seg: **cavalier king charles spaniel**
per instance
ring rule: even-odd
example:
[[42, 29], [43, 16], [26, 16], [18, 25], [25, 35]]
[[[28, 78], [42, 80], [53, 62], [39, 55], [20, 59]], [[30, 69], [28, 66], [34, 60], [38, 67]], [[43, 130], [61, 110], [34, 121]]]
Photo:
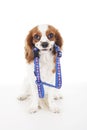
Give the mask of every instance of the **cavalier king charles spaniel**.
[[[39, 25], [30, 30], [26, 38], [25, 49], [25, 58], [27, 61], [27, 75], [24, 81], [24, 83], [23, 85], [25, 88], [24, 94], [23, 94], [20, 96], [19, 97], [20, 100], [29, 99], [28, 97], [31, 96], [31, 104], [29, 106], [29, 111], [32, 112], [32, 113], [37, 111], [39, 107], [37, 106], [40, 106], [40, 100], [43, 100], [38, 97], [38, 93], [37, 86], [35, 82], [36, 78], [34, 74], [34, 56], [33, 47], [35, 47], [39, 49], [39, 56], [40, 72], [41, 78], [43, 82], [46, 82], [51, 84], [55, 84], [55, 66], [56, 62], [55, 61], [56, 57], [56, 53], [54, 49], [54, 44], [58, 45], [60, 48], [61, 49], [62, 49], [63, 41], [61, 36], [58, 30], [54, 27], [53, 26], [44, 24], [45, 25]], [[55, 100], [55, 99], [59, 98], [58, 91], [58, 89], [51, 87], [45, 86], [44, 84], [45, 94], [45, 98], [48, 105], [49, 110], [55, 113], [56, 113], [60, 110], [58, 110], [58, 106]]]

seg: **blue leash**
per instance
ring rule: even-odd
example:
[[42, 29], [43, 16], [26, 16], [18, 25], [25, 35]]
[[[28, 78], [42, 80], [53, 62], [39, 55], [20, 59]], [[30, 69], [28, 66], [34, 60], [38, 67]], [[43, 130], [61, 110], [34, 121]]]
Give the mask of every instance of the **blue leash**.
[[40, 76], [40, 72], [39, 59], [39, 55], [38, 51], [39, 53], [39, 49], [35, 47], [33, 50], [34, 52], [34, 73], [36, 77], [36, 82], [38, 90], [38, 94], [40, 98], [44, 98], [44, 89], [43, 85], [49, 86], [50, 87], [54, 87], [60, 89], [62, 85], [62, 77], [61, 72], [60, 57], [62, 56], [62, 52], [60, 50], [59, 45], [58, 47], [55, 43], [54, 47], [55, 47], [56, 54], [57, 52], [56, 61], [56, 68], [55, 81], [55, 85], [50, 84], [45, 82], [42, 82]]

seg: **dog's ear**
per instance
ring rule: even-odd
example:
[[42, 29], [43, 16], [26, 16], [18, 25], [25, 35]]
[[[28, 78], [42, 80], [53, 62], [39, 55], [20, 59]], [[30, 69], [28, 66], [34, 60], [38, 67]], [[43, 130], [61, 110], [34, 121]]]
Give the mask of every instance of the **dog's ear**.
[[25, 45], [25, 57], [28, 63], [29, 63], [33, 60], [34, 60], [33, 48], [32, 37], [32, 31], [30, 31], [27, 36], [26, 38]]
[[61, 35], [57, 29], [56, 32], [55, 37], [56, 39], [55, 44], [59, 46], [60, 48], [61, 49], [62, 49], [63, 41], [62, 37], [61, 36]]

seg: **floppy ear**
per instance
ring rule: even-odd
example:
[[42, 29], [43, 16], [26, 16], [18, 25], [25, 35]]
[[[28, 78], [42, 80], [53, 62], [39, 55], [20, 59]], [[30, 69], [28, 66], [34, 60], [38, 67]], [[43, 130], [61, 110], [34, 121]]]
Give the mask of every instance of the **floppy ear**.
[[62, 49], [63, 41], [63, 40], [58, 30], [56, 30], [56, 34], [55, 35], [56, 39], [55, 44], [59, 46], [60, 48], [61, 49]]
[[29, 63], [33, 60], [34, 60], [33, 47], [32, 39], [32, 35], [31, 31], [30, 31], [26, 38], [25, 49], [25, 57], [28, 63]]

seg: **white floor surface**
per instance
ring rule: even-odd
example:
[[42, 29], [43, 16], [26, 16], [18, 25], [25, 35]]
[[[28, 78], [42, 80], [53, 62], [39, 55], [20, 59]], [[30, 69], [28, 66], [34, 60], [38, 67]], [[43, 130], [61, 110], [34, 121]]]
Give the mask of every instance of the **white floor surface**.
[[43, 110], [39, 110], [37, 113], [33, 114], [29, 114], [25, 108], [25, 106], [27, 106], [25, 102], [19, 102], [16, 97], [17, 97], [17, 89], [14, 89], [18, 86], [14, 87], [10, 86], [1, 86], [0, 89], [0, 130], [87, 130], [87, 83], [73, 83], [71, 84], [63, 85], [62, 89], [60, 90], [64, 98], [58, 101], [58, 106], [60, 109], [60, 113], [56, 114], [52, 113], [48, 111]]

